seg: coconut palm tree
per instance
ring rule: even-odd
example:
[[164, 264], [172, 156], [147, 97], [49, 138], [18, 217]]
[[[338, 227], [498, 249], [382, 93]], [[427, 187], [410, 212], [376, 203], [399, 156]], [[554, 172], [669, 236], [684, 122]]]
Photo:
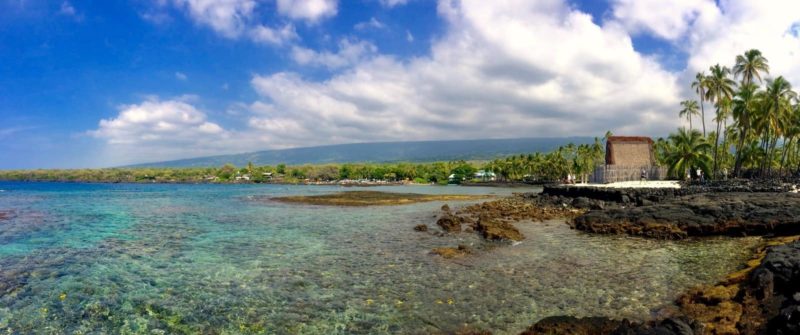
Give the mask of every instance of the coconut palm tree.
[[710, 169], [711, 158], [708, 153], [711, 146], [704, 138], [700, 132], [696, 130], [687, 131], [685, 128], [679, 128], [677, 133], [672, 134], [668, 137], [670, 144], [665, 146], [666, 152], [664, 156], [668, 166], [668, 174], [673, 177], [681, 178], [686, 172], [693, 168], [698, 168], [707, 175]]
[[736, 63], [733, 68], [734, 77], [742, 77], [742, 86], [752, 84], [754, 78], [761, 82], [762, 80], [760, 73], [769, 74], [769, 68], [768, 61], [758, 49], [752, 49], [747, 51], [742, 55], [736, 55]]
[[706, 99], [706, 93], [708, 85], [708, 78], [703, 71], [696, 74], [695, 81], [691, 85], [700, 98], [701, 116], [702, 126], [703, 132], [703, 136], [706, 136], [705, 118], [704, 109], [704, 102]]
[[770, 174], [772, 164], [766, 165], [773, 160], [774, 149], [779, 137], [783, 136], [788, 123], [789, 115], [791, 115], [792, 109], [791, 101], [797, 97], [797, 94], [791, 90], [791, 85], [784, 77], [780, 76], [773, 80], [767, 79], [766, 89], [764, 93], [763, 125], [765, 132], [766, 153], [763, 165]]
[[692, 124], [692, 116], [699, 115], [698, 110], [698, 105], [697, 101], [693, 100], [685, 100], [680, 103], [682, 107], [681, 111], [679, 113], [679, 117], [686, 117], [689, 122], [689, 129], [691, 130], [693, 129]]
[[730, 101], [734, 94], [735, 82], [728, 77], [730, 70], [726, 67], [716, 64], [710, 68], [710, 74], [708, 78], [707, 90], [706, 94], [709, 101], [714, 102], [716, 109], [716, 118], [717, 124], [714, 148], [713, 176], [717, 175], [717, 153], [720, 129], [722, 123], [722, 119], [724, 111], [722, 108], [726, 101]]
[[734, 97], [732, 114], [733, 112], [734, 125], [739, 130], [738, 137], [738, 143], [736, 146], [736, 153], [734, 169], [734, 174], [737, 178], [741, 176], [742, 159], [743, 157], [741, 154], [746, 140], [748, 140], [749, 133], [753, 122], [751, 117], [752, 113], [755, 109], [758, 102], [758, 94], [759, 86], [749, 83], [741, 86]]

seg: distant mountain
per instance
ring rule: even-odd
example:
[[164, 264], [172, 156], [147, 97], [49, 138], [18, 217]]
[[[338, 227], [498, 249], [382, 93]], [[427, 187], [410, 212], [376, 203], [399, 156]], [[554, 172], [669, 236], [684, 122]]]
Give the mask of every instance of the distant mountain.
[[240, 167], [250, 162], [257, 165], [274, 165], [282, 163], [290, 165], [357, 162], [422, 162], [460, 160], [487, 160], [514, 154], [538, 152], [548, 152], [568, 143], [582, 144], [594, 142], [592, 137], [566, 137], [564, 138], [525, 138], [503, 139], [463, 140], [361, 143], [262, 151], [247, 153], [215, 156], [131, 165], [127, 167], [215, 167], [230, 163]]

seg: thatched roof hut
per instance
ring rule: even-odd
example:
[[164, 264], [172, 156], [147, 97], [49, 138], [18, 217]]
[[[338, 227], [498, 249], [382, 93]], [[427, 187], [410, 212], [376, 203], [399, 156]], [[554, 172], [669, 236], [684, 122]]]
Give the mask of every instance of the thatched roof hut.
[[650, 167], [655, 165], [654, 149], [653, 146], [654, 142], [650, 137], [628, 136], [612, 136], [607, 138], [606, 149], [606, 165], [611, 165], [629, 167]]

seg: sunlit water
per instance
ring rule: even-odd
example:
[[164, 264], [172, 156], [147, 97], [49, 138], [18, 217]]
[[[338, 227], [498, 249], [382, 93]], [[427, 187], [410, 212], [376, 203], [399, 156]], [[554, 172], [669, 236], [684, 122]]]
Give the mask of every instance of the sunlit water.
[[[264, 200], [263, 196], [324, 193], [343, 190], [337, 187], [237, 185], [121, 185], [0, 183], [0, 212], [10, 211], [12, 218], [0, 221], [0, 333], [137, 334], [207, 333], [338, 334], [424, 333], [455, 330], [467, 327], [490, 330], [498, 334], [518, 332], [537, 320], [550, 315], [605, 316], [645, 319], [656, 308], [672, 301], [679, 293], [692, 285], [715, 282], [737, 268], [747, 257], [757, 238], [669, 242], [624, 237], [596, 236], [574, 231], [559, 222], [517, 224], [528, 239], [519, 245], [488, 243], [469, 233], [443, 237], [412, 231], [415, 224], [425, 223], [432, 227], [441, 202], [385, 207], [343, 208], [283, 204]], [[416, 186], [377, 188], [386, 191], [429, 193], [509, 193], [516, 189]], [[448, 260], [428, 254], [433, 247], [470, 244], [480, 252], [462, 259]]]

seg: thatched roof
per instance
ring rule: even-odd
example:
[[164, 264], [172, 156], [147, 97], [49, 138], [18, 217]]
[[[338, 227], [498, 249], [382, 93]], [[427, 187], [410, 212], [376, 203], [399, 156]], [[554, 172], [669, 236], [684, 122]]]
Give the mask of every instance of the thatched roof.
[[654, 142], [650, 137], [627, 136], [612, 136], [607, 139], [606, 148], [606, 165], [613, 165], [635, 167], [643, 167], [655, 165], [653, 146]]

